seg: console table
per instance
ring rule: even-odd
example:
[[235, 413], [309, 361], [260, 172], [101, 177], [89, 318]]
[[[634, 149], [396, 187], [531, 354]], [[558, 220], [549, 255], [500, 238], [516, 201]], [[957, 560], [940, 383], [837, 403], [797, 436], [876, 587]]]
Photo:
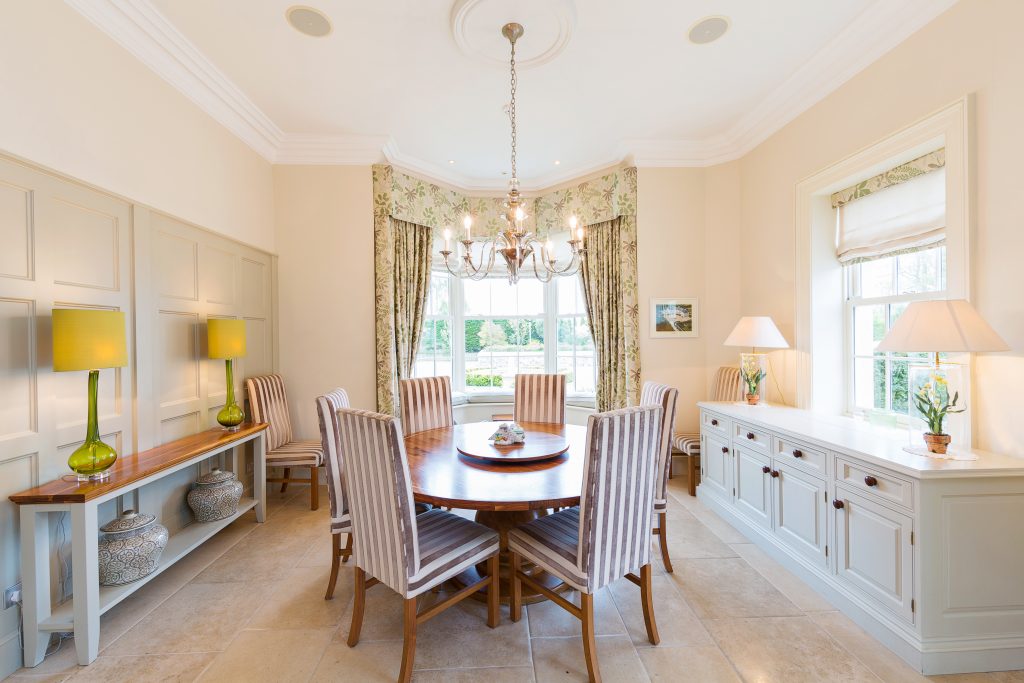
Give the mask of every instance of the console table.
[[[51, 632], [74, 632], [78, 662], [83, 665], [91, 663], [98, 655], [100, 615], [109, 610], [247, 511], [255, 508], [257, 522], [264, 522], [266, 507], [265, 424], [245, 423], [235, 432], [212, 429], [135, 454], [120, 457], [110, 469], [108, 479], [96, 483], [58, 479], [11, 496], [10, 500], [20, 507], [21, 568], [23, 595], [24, 665], [32, 668], [43, 661]], [[155, 572], [135, 582], [116, 586], [99, 586], [98, 567], [99, 505], [140, 488], [172, 473], [234, 448], [232, 470], [240, 476], [245, 470], [242, 449], [236, 447], [250, 441], [254, 442], [253, 497], [243, 497], [235, 515], [215, 522], [194, 523], [171, 535]], [[55, 607], [51, 606], [50, 556], [51, 551], [48, 512], [70, 512], [72, 544], [73, 599]]]
[[700, 402], [702, 477], [697, 496], [773, 557], [824, 595], [831, 603], [924, 674], [1024, 669], [1024, 459], [975, 450], [976, 461], [935, 459], [905, 452], [909, 435], [842, 417], [828, 417], [793, 408]]

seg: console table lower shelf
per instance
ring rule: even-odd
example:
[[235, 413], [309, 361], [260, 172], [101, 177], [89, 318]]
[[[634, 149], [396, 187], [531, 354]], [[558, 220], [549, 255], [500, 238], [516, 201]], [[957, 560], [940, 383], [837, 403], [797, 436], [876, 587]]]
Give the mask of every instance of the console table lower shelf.
[[[33, 667], [41, 664], [52, 632], [74, 632], [78, 662], [83, 665], [91, 663], [98, 655], [100, 616], [118, 604], [245, 513], [255, 509], [257, 522], [264, 522], [266, 506], [265, 424], [245, 424], [237, 433], [213, 429], [133, 455], [121, 457], [111, 470], [110, 478], [102, 482], [69, 482], [59, 479], [9, 497], [20, 509], [22, 583], [23, 588], [24, 666]], [[244, 456], [239, 446], [251, 441], [254, 445], [253, 497], [242, 497], [235, 514], [217, 521], [191, 524], [171, 534], [157, 567], [152, 573], [132, 583], [114, 586], [100, 586], [98, 568], [99, 504], [129, 493], [180, 470], [225, 452], [233, 450], [233, 471], [240, 475], [244, 469]], [[51, 608], [49, 513], [69, 512], [71, 520], [73, 599]]]

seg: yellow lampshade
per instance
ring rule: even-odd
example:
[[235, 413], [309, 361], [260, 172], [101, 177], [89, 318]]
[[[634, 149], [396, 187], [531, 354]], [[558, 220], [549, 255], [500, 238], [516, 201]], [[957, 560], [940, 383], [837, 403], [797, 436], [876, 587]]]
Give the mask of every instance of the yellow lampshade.
[[73, 371], [120, 367], [127, 365], [125, 314], [120, 311], [85, 309], [54, 309], [52, 313], [53, 329], [53, 371]]
[[207, 323], [208, 333], [208, 356], [212, 359], [228, 359], [246, 357], [246, 340], [245, 321], [241, 319], [210, 318]]

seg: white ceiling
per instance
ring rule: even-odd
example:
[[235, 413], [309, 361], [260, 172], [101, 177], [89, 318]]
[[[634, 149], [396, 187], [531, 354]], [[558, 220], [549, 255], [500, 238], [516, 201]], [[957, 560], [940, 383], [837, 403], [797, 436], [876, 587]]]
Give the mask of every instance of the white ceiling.
[[[951, 0], [573, 0], [455, 0], [456, 9], [472, 10], [463, 37], [482, 51], [471, 55], [459, 47], [452, 26], [453, 0], [302, 0], [329, 15], [335, 28], [325, 39], [303, 36], [284, 21], [289, 0], [66, 0], [271, 161], [278, 163], [366, 163], [383, 159], [471, 189], [502, 188], [507, 180], [509, 144], [507, 65], [499, 63], [507, 46], [499, 32], [502, 21], [516, 19], [527, 25], [520, 47], [524, 61], [543, 51], [568, 26], [567, 40], [558, 55], [520, 71], [518, 103], [520, 176], [525, 187], [541, 187], [631, 158], [641, 165], [708, 165], [741, 155], [955, 2]], [[695, 46], [685, 39], [690, 26], [707, 15], [729, 16], [731, 29], [711, 45]], [[482, 27], [494, 20], [493, 41]]]

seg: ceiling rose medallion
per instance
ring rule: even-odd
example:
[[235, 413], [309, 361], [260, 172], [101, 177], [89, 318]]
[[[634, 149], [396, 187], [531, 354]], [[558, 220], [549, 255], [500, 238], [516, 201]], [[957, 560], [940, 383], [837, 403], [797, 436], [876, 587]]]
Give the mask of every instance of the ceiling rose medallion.
[[498, 235], [483, 240], [478, 260], [473, 259], [472, 216], [464, 216], [465, 238], [457, 241], [462, 245], [461, 264], [456, 260], [457, 268], [453, 269], [451, 262], [451, 229], [444, 229], [444, 247], [441, 251], [447, 270], [455, 277], [477, 280], [485, 278], [492, 272], [497, 254], [501, 255], [506, 267], [509, 284], [517, 283], [523, 266], [529, 261], [535, 277], [542, 282], [549, 282], [553, 277], [573, 275], [580, 271], [585, 258], [584, 229], [574, 214], [569, 221], [569, 246], [571, 254], [569, 262], [561, 266], [557, 264], [554, 247], [550, 238], [543, 245], [536, 234], [527, 230], [525, 224], [526, 216], [517, 173], [517, 139], [516, 94], [518, 84], [516, 66], [516, 43], [524, 35], [524, 26], [514, 22], [503, 25], [501, 32], [511, 45], [510, 70], [511, 95], [508, 110], [511, 126], [511, 176], [504, 206], [505, 210], [503, 217], [507, 228]]

